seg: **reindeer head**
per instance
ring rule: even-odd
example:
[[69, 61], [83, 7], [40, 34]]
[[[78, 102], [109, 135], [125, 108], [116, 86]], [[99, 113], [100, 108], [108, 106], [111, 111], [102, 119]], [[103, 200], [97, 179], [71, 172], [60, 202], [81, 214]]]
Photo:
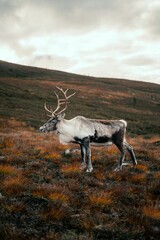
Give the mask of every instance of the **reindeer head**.
[[[69, 104], [68, 99], [72, 97], [75, 93], [70, 94], [72, 95], [67, 96], [68, 88], [65, 92], [62, 88], [56, 87], [63, 95], [64, 98], [60, 99], [58, 94], [55, 92], [54, 92], [57, 98], [57, 106], [55, 110], [53, 112], [52, 108], [46, 106], [46, 102], [44, 105], [45, 110], [51, 114], [50, 116], [49, 114], [50, 119], [42, 126], [38, 129], [42, 132], [46, 132], [55, 131], [57, 128], [57, 123], [64, 119], [65, 114], [64, 112], [67, 108], [68, 102]], [[61, 108], [62, 106], [62, 110]]]

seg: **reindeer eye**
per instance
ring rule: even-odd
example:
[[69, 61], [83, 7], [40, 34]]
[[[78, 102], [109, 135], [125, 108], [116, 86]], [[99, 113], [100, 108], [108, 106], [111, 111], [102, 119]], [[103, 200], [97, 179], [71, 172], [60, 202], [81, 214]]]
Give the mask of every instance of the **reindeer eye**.
[[55, 124], [57, 122], [56, 119], [52, 119], [51, 118], [50, 123]]
[[54, 119], [50, 119], [49, 121], [48, 119], [48, 123], [53, 124], [57, 121]]

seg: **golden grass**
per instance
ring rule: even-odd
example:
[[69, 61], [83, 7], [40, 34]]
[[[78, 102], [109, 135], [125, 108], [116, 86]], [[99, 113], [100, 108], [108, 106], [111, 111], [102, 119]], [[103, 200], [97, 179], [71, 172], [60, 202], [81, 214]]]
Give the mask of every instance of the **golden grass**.
[[154, 143], [160, 141], [160, 136], [156, 135], [158, 136], [152, 136], [148, 141], [152, 143]]
[[43, 197], [48, 199], [52, 201], [52, 202], [63, 203], [68, 203], [70, 199], [70, 194], [68, 190], [68, 189], [65, 188], [65, 186], [63, 186], [57, 182], [55, 182], [54, 185], [50, 185], [48, 186], [47, 184], [43, 186], [39, 187], [38, 187], [32, 191], [32, 195], [38, 197]]
[[7, 148], [12, 148], [14, 146], [13, 139], [14, 138], [5, 135], [3, 136], [2, 134], [0, 141], [1, 139], [0, 144], [0, 148], [4, 150]]
[[12, 177], [6, 178], [3, 182], [3, 188], [6, 194], [9, 195], [19, 195], [26, 189], [28, 181], [22, 176], [15, 176], [17, 177]]
[[130, 181], [137, 184], [145, 184], [146, 176], [146, 174], [144, 173], [139, 173], [137, 174], [138, 173], [135, 174], [130, 176], [129, 182]]
[[155, 174], [154, 172], [154, 177], [159, 180], [160, 180], [160, 172], [156, 172]]
[[39, 154], [42, 155], [46, 153], [47, 153], [47, 151], [46, 147], [42, 146], [38, 146], [34, 148], [38, 151], [39, 151]]
[[61, 166], [61, 172], [65, 174], [78, 174], [83, 171], [81, 169], [80, 167], [80, 164], [76, 164], [72, 163], [74, 164], [65, 164]]
[[135, 184], [134, 186], [130, 186], [128, 189], [128, 192], [131, 194], [140, 194], [142, 191], [142, 189], [138, 187], [137, 188]]
[[118, 153], [118, 149], [113, 145], [109, 147], [108, 147], [106, 151], [106, 153], [110, 154], [108, 155], [113, 155]]
[[57, 152], [52, 152], [48, 154], [46, 154], [44, 158], [47, 159], [52, 159], [50, 160], [54, 159], [55, 161], [55, 159], [59, 160], [61, 158], [61, 154]]
[[92, 153], [92, 158], [91, 156], [92, 162], [97, 161], [98, 161], [99, 157], [100, 159], [100, 155], [97, 151], [95, 154], [94, 152], [94, 156]]
[[42, 212], [41, 217], [42, 219], [54, 221], [58, 222], [61, 221], [66, 218], [69, 217], [68, 209], [64, 208], [66, 207], [60, 206], [59, 207], [55, 207], [47, 209], [46, 210]]
[[62, 192], [55, 192], [50, 194], [49, 193], [48, 199], [50, 199], [52, 201], [56, 201], [64, 203], [67, 203], [69, 200], [69, 196]]
[[144, 206], [142, 212], [143, 210], [143, 214], [147, 217], [152, 218], [158, 220], [160, 220], [160, 202], [155, 203], [157, 204], [152, 204]]
[[48, 193], [46, 189], [44, 188], [40, 188], [32, 191], [32, 195], [38, 197], [45, 197], [45, 199], [48, 195]]
[[20, 204], [17, 203], [15, 204], [9, 204], [11, 205], [7, 204], [5, 205], [5, 209], [10, 212], [15, 213], [13, 212], [17, 213], [16, 212], [24, 210], [26, 207], [26, 205], [22, 203], [18, 203]]
[[97, 179], [98, 180], [103, 181], [107, 178], [106, 177], [103, 171], [100, 169], [99, 171], [95, 171], [95, 173], [94, 174]]
[[45, 184], [46, 185], [39, 185], [32, 191], [32, 195], [34, 196], [41, 197], [49, 198], [48, 197], [51, 193], [56, 191], [57, 189], [60, 190], [61, 188], [59, 185], [58, 187], [56, 183], [54, 186], [53, 186]]
[[88, 217], [83, 218], [85, 217], [81, 218], [80, 222], [83, 228], [88, 231], [92, 229], [95, 225], [92, 217], [90, 216], [86, 216]]
[[144, 164], [139, 164], [135, 166], [135, 168], [144, 172], [147, 172], [148, 170], [148, 166], [147, 166]]
[[0, 174], [7, 175], [15, 175], [19, 172], [18, 171], [16, 168], [9, 165], [0, 165]]
[[117, 171], [119, 172], [115, 171], [107, 172], [106, 175], [106, 177], [112, 180], [119, 181], [125, 181], [129, 179], [130, 178], [130, 174], [125, 170], [121, 170], [123, 171]]
[[151, 151], [147, 152], [147, 156], [153, 161], [159, 161], [160, 157], [160, 151], [158, 150], [149, 150]]
[[89, 194], [88, 199], [89, 197], [90, 204], [94, 206], [98, 206], [103, 207], [101, 206], [106, 206], [110, 205], [113, 201], [111, 194], [106, 192], [107, 191], [98, 191], [97, 193], [97, 190], [94, 194], [94, 192]]

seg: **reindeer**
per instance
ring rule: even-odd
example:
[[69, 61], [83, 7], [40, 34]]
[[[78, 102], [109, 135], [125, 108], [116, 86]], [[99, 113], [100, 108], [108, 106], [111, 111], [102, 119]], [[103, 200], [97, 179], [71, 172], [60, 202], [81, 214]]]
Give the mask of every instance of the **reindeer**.
[[75, 143], [80, 145], [82, 160], [82, 169], [86, 168], [86, 157], [87, 159], [87, 172], [92, 172], [93, 168], [91, 160], [91, 154], [90, 145], [97, 146], [108, 146], [114, 143], [119, 150], [120, 150], [121, 154], [117, 168], [114, 170], [118, 171], [121, 170], [123, 165], [128, 165], [124, 163], [125, 156], [127, 151], [129, 152], [133, 165], [137, 165], [137, 161], [132, 146], [128, 144], [125, 138], [127, 123], [125, 120], [106, 120], [92, 119], [86, 118], [82, 116], [77, 116], [69, 120], [65, 119], [65, 114], [64, 112], [67, 108], [69, 101], [68, 101], [71, 97], [75, 95], [75, 92], [67, 96], [68, 88], [65, 92], [62, 88], [56, 87], [63, 95], [64, 98], [60, 99], [58, 93], [54, 92], [57, 98], [57, 108], [53, 111], [50, 107], [48, 108], [45, 103], [44, 108], [45, 106], [46, 111], [50, 113], [50, 119], [39, 129], [41, 132], [45, 132], [56, 131], [59, 137], [60, 143], [64, 144]]

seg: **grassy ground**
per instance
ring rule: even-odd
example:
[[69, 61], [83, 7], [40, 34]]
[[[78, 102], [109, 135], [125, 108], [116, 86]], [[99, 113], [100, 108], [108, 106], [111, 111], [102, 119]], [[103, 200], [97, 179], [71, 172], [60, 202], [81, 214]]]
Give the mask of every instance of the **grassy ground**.
[[[78, 151], [69, 155], [64, 154], [65, 147], [59, 144], [53, 134], [40, 134], [32, 128], [27, 127], [26, 124], [13, 119], [5, 118], [0, 118], [0, 125], [0, 206], [0, 233], [1, 239], [43, 239], [47, 240], [52, 239], [73, 240], [77, 239], [81, 240], [110, 239], [157, 239], [160, 234], [160, 152], [159, 148], [160, 138], [155, 136], [149, 139], [143, 139], [142, 137], [130, 138], [128, 139], [134, 148], [137, 157], [138, 163], [137, 167], [128, 166], [119, 172], [112, 171], [116, 166], [119, 156], [119, 152], [115, 147], [105, 148], [92, 148], [92, 155], [94, 170], [91, 174], [80, 170], [80, 153]], [[126, 160], [130, 162], [129, 155]]]

